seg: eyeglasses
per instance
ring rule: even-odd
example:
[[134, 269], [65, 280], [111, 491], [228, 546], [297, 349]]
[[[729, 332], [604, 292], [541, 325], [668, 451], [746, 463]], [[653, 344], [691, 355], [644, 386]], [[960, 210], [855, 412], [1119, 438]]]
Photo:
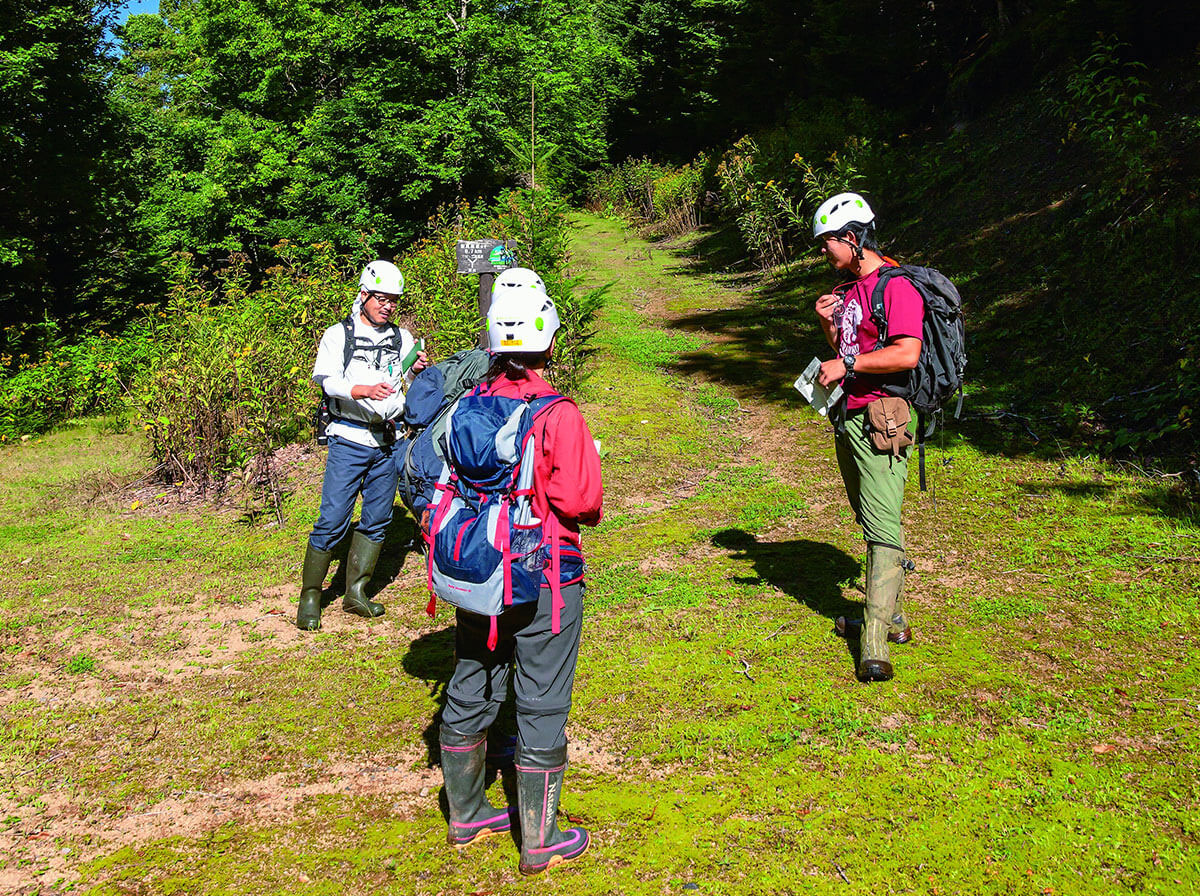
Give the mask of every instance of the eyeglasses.
[[380, 293], [372, 292], [368, 294], [368, 299], [372, 299], [377, 302], [380, 306], [389, 306], [397, 307], [400, 299], [396, 296]]

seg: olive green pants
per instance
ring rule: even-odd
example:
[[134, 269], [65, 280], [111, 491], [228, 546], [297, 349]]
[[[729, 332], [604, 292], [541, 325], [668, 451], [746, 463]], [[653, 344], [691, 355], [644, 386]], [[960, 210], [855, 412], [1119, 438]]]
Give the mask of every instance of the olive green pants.
[[889, 451], [880, 451], [871, 443], [864, 410], [847, 413], [844, 433], [835, 436], [836, 455], [849, 500], [867, 543], [866, 599], [860, 661], [889, 661], [887, 635], [889, 631], [898, 632], [908, 626], [903, 607], [905, 543], [901, 517], [910, 445], [897, 458]]
[[844, 434], [834, 436], [836, 456], [851, 507], [867, 542], [904, 550], [904, 539], [901, 515], [911, 446], [905, 449], [899, 459], [888, 452], [881, 452], [873, 446], [866, 431], [866, 409], [849, 412], [846, 417]]

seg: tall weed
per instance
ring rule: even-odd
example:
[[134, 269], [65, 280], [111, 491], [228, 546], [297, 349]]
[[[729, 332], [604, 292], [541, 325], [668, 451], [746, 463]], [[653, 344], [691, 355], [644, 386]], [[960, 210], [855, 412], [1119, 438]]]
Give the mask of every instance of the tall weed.
[[740, 139], [724, 154], [716, 172], [720, 184], [725, 210], [734, 216], [739, 231], [747, 247], [762, 267], [772, 267], [786, 263], [793, 240], [788, 227], [797, 215], [791, 200], [775, 178], [769, 177], [762, 162], [760, 150], [753, 138], [746, 136]]
[[709, 164], [707, 156], [700, 154], [694, 161], [680, 167], [657, 164], [645, 159], [630, 159], [593, 177], [588, 193], [588, 206], [594, 211], [608, 215], [627, 218], [641, 224], [660, 224], [668, 235], [679, 236], [699, 226]]

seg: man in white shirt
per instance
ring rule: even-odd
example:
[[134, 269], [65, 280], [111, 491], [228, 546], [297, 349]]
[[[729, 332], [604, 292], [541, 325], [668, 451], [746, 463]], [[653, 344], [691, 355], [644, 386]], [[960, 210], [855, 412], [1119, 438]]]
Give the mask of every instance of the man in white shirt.
[[401, 417], [408, 383], [428, 362], [409, 331], [391, 323], [404, 289], [403, 277], [394, 264], [381, 260], [368, 263], [360, 278], [359, 291], [349, 317], [325, 330], [320, 342], [312, 376], [328, 398], [331, 420], [327, 427], [328, 451], [319, 516], [307, 544], [297, 616], [299, 630], [319, 631], [323, 585], [331, 560], [332, 550], [347, 533], [357, 495], [362, 494], [361, 515], [346, 559], [346, 587], [342, 609], [367, 618], [382, 616], [385, 607], [367, 597], [366, 588], [373, 573], [392, 512], [398, 474], [391, 452], [396, 439], [394, 421]]

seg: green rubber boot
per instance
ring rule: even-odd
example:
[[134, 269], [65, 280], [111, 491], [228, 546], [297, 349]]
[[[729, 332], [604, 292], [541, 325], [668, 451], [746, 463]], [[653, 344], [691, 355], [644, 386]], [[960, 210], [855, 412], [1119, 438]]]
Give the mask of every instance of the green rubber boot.
[[888, 635], [896, 610], [897, 599], [902, 592], [904, 575], [903, 551], [879, 544], [869, 544], [867, 550], [866, 607], [860, 645], [861, 652], [857, 675], [864, 682], [890, 680], [893, 676], [888, 649]]
[[342, 604], [344, 611], [368, 618], [383, 616], [385, 609], [383, 605], [367, 598], [365, 591], [373, 573], [383, 544], [371, 541], [356, 530], [353, 536], [346, 563], [346, 589]]
[[306, 631], [318, 631], [321, 626], [321, 603], [324, 581], [332, 559], [332, 552], [315, 550], [308, 542], [302, 569], [302, 583], [297, 612], [297, 628]]

